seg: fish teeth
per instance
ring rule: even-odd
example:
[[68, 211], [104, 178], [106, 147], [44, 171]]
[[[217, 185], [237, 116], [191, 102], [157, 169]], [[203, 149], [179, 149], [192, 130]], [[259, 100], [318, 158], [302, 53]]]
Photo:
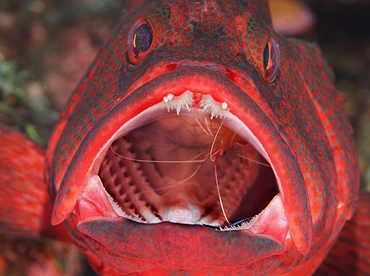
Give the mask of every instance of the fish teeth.
[[263, 211], [260, 212], [260, 213], [256, 215], [250, 220], [246, 222], [244, 222], [239, 225], [229, 225], [222, 227], [221, 227], [216, 230], [225, 231], [242, 230], [246, 230], [252, 227], [258, 219]]
[[169, 94], [163, 98], [163, 102], [164, 102], [166, 106], [168, 111], [175, 109], [177, 113], [177, 115], [179, 115], [181, 108], [186, 108], [190, 112], [190, 108], [193, 104], [193, 94], [188, 90], [181, 95], [179, 96], [174, 96], [173, 94]]
[[201, 101], [200, 102], [200, 106], [204, 109], [201, 111], [205, 112], [209, 112], [211, 115], [211, 119], [216, 118], [226, 118], [230, 117], [230, 114], [228, 110], [228, 104], [225, 102], [220, 103], [214, 100], [211, 95], [204, 95]]
[[[193, 93], [188, 90], [179, 96], [175, 96], [170, 93], [166, 96], [163, 97], [163, 102], [167, 108], [168, 111], [175, 110], [179, 116], [179, 114], [182, 108], [186, 108], [189, 112], [194, 102], [193, 97]], [[200, 102], [200, 106], [203, 112], [209, 112], [211, 115], [211, 119], [216, 118], [229, 118], [230, 115], [227, 102], [220, 103], [214, 100], [211, 95], [204, 95]]]

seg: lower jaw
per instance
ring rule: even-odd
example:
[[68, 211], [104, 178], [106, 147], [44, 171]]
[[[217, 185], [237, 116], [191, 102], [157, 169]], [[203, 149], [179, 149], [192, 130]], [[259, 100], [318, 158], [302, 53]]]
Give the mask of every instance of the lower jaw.
[[77, 227], [86, 245], [93, 251], [95, 255], [117, 271], [123, 273], [145, 271], [158, 266], [163, 267], [173, 272], [204, 271], [212, 275], [223, 275], [231, 273], [237, 275], [243, 274], [247, 271], [256, 272], [254, 262], [271, 264], [282, 261], [275, 257], [286, 252], [291, 247], [285, 248], [283, 241], [271, 236], [267, 233], [261, 235], [250, 230], [240, 231], [228, 231], [224, 232], [216, 231], [197, 225], [190, 226], [181, 224], [161, 223], [148, 225], [134, 222], [123, 218], [114, 219], [104, 218], [97, 218], [78, 222]]

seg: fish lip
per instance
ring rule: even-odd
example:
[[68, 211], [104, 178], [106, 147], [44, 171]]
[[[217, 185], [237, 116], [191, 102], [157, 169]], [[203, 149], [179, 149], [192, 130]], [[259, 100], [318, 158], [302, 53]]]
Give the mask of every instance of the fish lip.
[[[175, 271], [181, 269], [185, 271], [202, 268], [222, 267], [237, 266], [246, 266], [258, 260], [272, 258], [276, 255], [286, 252], [284, 246], [273, 238], [263, 235], [254, 235], [243, 231], [233, 232], [218, 232], [198, 225], [192, 226], [178, 224], [175, 228], [172, 223], [167, 222], [151, 225], [139, 224], [124, 218], [116, 219], [103, 218], [86, 220], [77, 224], [77, 228], [80, 232], [89, 237], [86, 241], [89, 247], [99, 257], [104, 258], [108, 252], [110, 258], [106, 261], [114, 267], [119, 267], [115, 264], [128, 260], [133, 267], [137, 261], [137, 268], [143, 264], [151, 266], [162, 266]], [[217, 254], [210, 259], [209, 254], [209, 248], [213, 248]], [[94, 231], [94, 229], [111, 229], [108, 231]]]
[[[276, 122], [271, 122], [271, 117], [265, 115], [270, 112], [266, 110], [261, 110], [260, 106], [256, 106], [254, 100], [249, 98], [248, 101], [252, 101], [255, 114], [246, 119], [243, 113], [247, 110], [240, 106], [240, 97], [245, 94], [249, 97], [248, 93], [241, 90], [239, 94], [230, 97], [230, 93], [227, 87], [222, 88], [219, 82], [207, 78], [208, 87], [203, 83], [203, 87], [199, 87], [199, 76], [187, 76], [183, 83], [187, 83], [186, 87], [191, 89], [195, 94], [210, 95], [214, 97], [216, 101], [221, 102], [226, 99], [235, 116], [243, 121], [253, 120], [253, 128], [251, 132], [261, 137], [257, 139], [266, 148], [267, 156], [266, 160], [272, 165], [279, 187], [284, 207], [289, 223], [289, 235], [292, 239], [295, 248], [305, 255], [310, 249], [312, 241], [312, 224], [307, 196], [307, 192], [304, 186], [304, 180], [300, 172], [298, 163], [285, 140], [279, 134]], [[69, 166], [71, 169], [70, 175], [79, 174], [79, 179], [86, 183], [88, 178], [96, 172], [96, 163], [99, 153], [94, 150], [96, 156], [92, 164], [87, 171], [81, 170], [78, 171], [78, 162], [88, 146], [91, 150], [92, 145], [100, 149], [104, 147], [104, 144], [95, 145], [96, 143], [89, 144], [95, 137], [102, 125], [98, 123], [84, 139], [85, 148], [75, 155]], [[72, 210], [77, 200], [78, 195], [72, 200], [66, 203], [62, 201], [66, 191], [62, 189], [58, 193], [54, 207], [53, 216], [52, 221], [54, 225], [62, 221]], [[138, 110], [136, 114], [153, 105], [154, 100], [160, 102], [169, 90], [176, 95], [183, 93], [187, 90], [183, 85], [174, 86], [174, 81], [166, 83], [167, 87], [161, 86], [162, 91], [150, 91], [156, 96], [146, 103], [141, 105], [142, 110]], [[117, 122], [123, 119], [112, 121], [113, 116], [109, 116], [109, 118], [103, 118], [103, 124], [110, 134], [105, 136], [111, 138], [120, 126]], [[117, 115], [123, 110], [125, 105], [131, 106], [126, 101], [129, 97], [120, 102], [110, 111], [111, 115]], [[298, 180], [293, 183], [282, 182], [280, 177], [290, 179], [293, 174]], [[291, 163], [281, 159], [282, 152], [286, 154]], [[135, 90], [135, 94], [146, 88], [144, 85]], [[279, 141], [279, 147], [270, 145], [275, 141]], [[288, 167], [280, 166], [281, 160]], [[165, 78], [165, 74], [155, 79]], [[218, 87], [218, 89], [210, 89], [210, 87]], [[210, 71], [214, 74], [214, 70], [204, 69]], [[63, 182], [68, 182], [68, 179], [63, 179]], [[77, 188], [74, 194], [79, 194]], [[303, 220], [306, 226], [301, 225]], [[235, 87], [234, 83], [228, 84]], [[79, 191], [84, 187], [78, 187]], [[110, 138], [105, 138], [106, 142]], [[257, 121], [257, 112], [259, 117]], [[265, 137], [260, 134], [264, 133]], [[139, 98], [138, 94], [135, 98]], [[261, 133], [257, 133], [262, 129]]]

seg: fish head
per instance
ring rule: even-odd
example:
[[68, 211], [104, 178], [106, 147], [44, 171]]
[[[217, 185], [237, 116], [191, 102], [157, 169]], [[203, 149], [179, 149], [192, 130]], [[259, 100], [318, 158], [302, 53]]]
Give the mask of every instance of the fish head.
[[343, 96], [333, 85], [333, 74], [316, 45], [278, 35], [272, 29], [266, 1], [236, 1], [231, 4], [223, 1], [137, 1], [124, 7], [111, 36], [72, 96], [50, 139], [46, 160], [45, 176], [54, 206], [52, 224], [63, 223], [80, 248], [84, 248], [110, 268], [121, 273], [145, 271], [160, 266], [170, 271], [201, 271], [214, 274], [235, 273], [283, 273], [315, 270], [334, 242], [344, 224], [352, 215], [358, 189], [358, 168], [351, 127], [343, 112]]

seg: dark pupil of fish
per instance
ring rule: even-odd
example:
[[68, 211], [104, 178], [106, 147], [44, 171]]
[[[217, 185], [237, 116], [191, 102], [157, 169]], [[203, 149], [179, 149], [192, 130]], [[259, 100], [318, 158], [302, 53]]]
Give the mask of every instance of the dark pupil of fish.
[[135, 43], [136, 47], [135, 47], [138, 53], [146, 52], [150, 47], [153, 39], [153, 36], [150, 28], [147, 24], [143, 24], [136, 30], [134, 35]]
[[269, 47], [268, 43], [267, 43], [264, 49], [263, 56], [263, 62], [264, 70], [266, 70], [268, 65], [269, 57]]

